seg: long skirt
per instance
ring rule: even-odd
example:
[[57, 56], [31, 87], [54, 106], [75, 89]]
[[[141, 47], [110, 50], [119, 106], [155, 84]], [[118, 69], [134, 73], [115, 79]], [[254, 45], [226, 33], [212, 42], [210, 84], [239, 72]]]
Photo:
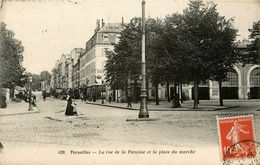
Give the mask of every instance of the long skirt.
[[73, 107], [71, 103], [68, 102], [67, 105], [65, 113], [65, 115], [70, 116], [70, 115], [74, 115], [77, 113], [73, 111]]

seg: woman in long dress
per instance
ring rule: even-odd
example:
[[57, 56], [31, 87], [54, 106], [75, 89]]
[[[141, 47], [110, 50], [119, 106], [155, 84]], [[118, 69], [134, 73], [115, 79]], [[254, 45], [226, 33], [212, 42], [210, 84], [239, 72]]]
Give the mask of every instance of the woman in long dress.
[[242, 125], [237, 122], [239, 121], [234, 121], [233, 125], [226, 137], [227, 140], [232, 141], [233, 145], [234, 145], [236, 150], [239, 151], [243, 151], [243, 147], [244, 148], [242, 143], [240, 143], [239, 133], [240, 135], [240, 133], [247, 134], [250, 132], [248, 131], [246, 131], [241, 128], [243, 127], [247, 127], [244, 125]]
[[70, 95], [68, 93], [67, 96], [67, 105], [65, 113], [66, 116], [76, 115], [77, 114], [76, 110], [75, 113], [73, 109], [75, 108], [72, 106], [72, 99]]

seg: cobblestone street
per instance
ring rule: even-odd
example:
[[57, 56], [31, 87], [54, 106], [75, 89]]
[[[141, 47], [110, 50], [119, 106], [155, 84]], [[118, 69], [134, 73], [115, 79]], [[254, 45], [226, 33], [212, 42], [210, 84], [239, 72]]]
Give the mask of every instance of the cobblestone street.
[[[0, 140], [4, 147], [2, 154], [4, 163], [5, 161], [16, 165], [16, 161], [22, 158], [17, 155], [17, 159], [12, 159], [11, 150], [17, 150], [16, 152], [23, 153], [22, 148], [26, 149], [31, 148], [34, 156], [36, 149], [38, 153], [43, 152], [52, 153], [53, 159], [58, 159], [63, 156], [57, 153], [62, 149], [68, 153], [72, 148], [83, 149], [87, 149], [92, 152], [97, 152], [101, 149], [106, 150], [116, 149], [121, 150], [125, 149], [142, 150], [151, 150], [155, 149], [159, 150], [166, 149], [172, 150], [173, 149], [195, 150], [194, 159], [204, 153], [213, 152], [209, 157], [219, 163], [218, 138], [216, 119], [216, 115], [235, 114], [254, 114], [256, 137], [257, 140], [260, 135], [257, 128], [260, 128], [260, 116], [257, 110], [259, 106], [259, 102], [245, 102], [239, 106], [240, 102], [231, 102], [226, 104], [237, 104], [239, 107], [216, 111], [149, 111], [150, 117], [156, 119], [155, 121], [126, 121], [126, 119], [136, 119], [138, 115], [138, 110], [131, 110], [87, 104], [83, 102], [78, 101], [77, 109], [79, 114], [78, 116], [65, 116], [64, 113], [66, 106], [66, 102], [62, 100], [56, 100], [49, 98], [44, 103], [41, 99], [38, 103], [39, 113], [22, 113], [1, 116], [0, 124], [1, 124], [0, 134], [1, 134]], [[24, 112], [27, 111], [27, 103], [12, 103], [9, 108], [17, 106], [24, 108]], [[185, 160], [180, 156], [167, 155], [167, 159], [176, 159], [185, 164]], [[97, 157], [97, 161], [100, 160], [100, 154], [91, 156]], [[26, 155], [30, 161], [31, 163], [31, 155]], [[79, 159], [87, 159], [87, 157], [82, 157]], [[70, 157], [66, 157], [69, 163]], [[53, 161], [50, 155], [49, 160]], [[164, 159], [163, 156], [157, 159]], [[55, 164], [59, 162], [51, 162]]]

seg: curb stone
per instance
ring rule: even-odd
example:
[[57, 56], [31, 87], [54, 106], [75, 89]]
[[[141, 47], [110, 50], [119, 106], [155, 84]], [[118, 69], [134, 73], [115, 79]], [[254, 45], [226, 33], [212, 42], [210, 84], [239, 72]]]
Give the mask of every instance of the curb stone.
[[[232, 106], [230, 107], [226, 107], [216, 108], [211, 110], [207, 109], [203, 110], [199, 109], [191, 109], [181, 110], [177, 110], [173, 108], [169, 110], [152, 109], [149, 109], [149, 111], [218, 111], [222, 110], [236, 108], [241, 106]], [[132, 110], [140, 110], [136, 108], [131, 108], [118, 106], [105, 104], [94, 103], [90, 102], [85, 102], [88, 104], [100, 106], [115, 108], [121, 109]]]

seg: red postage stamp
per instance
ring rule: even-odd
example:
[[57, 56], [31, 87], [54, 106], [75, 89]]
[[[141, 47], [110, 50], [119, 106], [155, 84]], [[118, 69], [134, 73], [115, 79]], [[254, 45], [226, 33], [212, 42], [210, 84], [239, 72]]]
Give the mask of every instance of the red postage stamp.
[[255, 139], [253, 121], [253, 116], [251, 115], [247, 115], [245, 116], [221, 117], [217, 117], [219, 140], [222, 158], [223, 161], [232, 159], [247, 158], [254, 158], [256, 155], [256, 150]]

